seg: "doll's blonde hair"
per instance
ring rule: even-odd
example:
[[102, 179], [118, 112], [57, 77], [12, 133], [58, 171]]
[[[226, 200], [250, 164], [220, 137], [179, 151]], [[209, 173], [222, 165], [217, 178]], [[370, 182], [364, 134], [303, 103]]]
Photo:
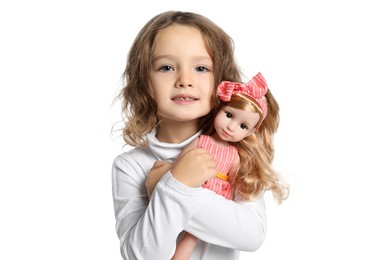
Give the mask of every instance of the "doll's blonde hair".
[[256, 102], [246, 96], [233, 94], [230, 101], [221, 105], [227, 105], [239, 109], [259, 113], [260, 117], [259, 123], [256, 127], [258, 130], [241, 141], [236, 143], [232, 143], [238, 150], [240, 158], [240, 166], [235, 178], [234, 183], [241, 197], [248, 200], [260, 195], [269, 189], [275, 198], [279, 203], [286, 199], [289, 191], [288, 187], [283, 181], [281, 177], [272, 167], [272, 163], [274, 156], [273, 136], [277, 130], [279, 123], [279, 106], [277, 102], [269, 89], [268, 90], [266, 96], [268, 110], [267, 114], [263, 121], [261, 110]]
[[[126, 68], [123, 74], [124, 86], [117, 98], [122, 101], [122, 113], [125, 124], [123, 131], [123, 137], [126, 143], [132, 146], [146, 146], [146, 134], [150, 132], [157, 124], [157, 105], [152, 96], [152, 92], [150, 84], [150, 75], [155, 47], [156, 35], [162, 30], [174, 24], [184, 25], [193, 27], [197, 29], [201, 32], [206, 48], [213, 62], [213, 70], [216, 88], [221, 80], [240, 81], [241, 73], [235, 61], [234, 54], [234, 44], [232, 39], [218, 26], [210, 20], [203, 16], [192, 12], [169, 11], [160, 14], [154, 17], [148, 22], [144, 26], [140, 31], [134, 41], [129, 52], [127, 62]], [[210, 113], [199, 120], [199, 129], [208, 129], [216, 112], [218, 101], [215, 92], [213, 96], [214, 107]]]

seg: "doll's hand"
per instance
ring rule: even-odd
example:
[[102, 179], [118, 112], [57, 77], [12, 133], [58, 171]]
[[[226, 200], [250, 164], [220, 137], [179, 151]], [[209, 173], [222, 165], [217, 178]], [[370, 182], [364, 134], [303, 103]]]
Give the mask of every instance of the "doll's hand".
[[172, 166], [172, 164], [164, 161], [159, 161], [159, 160], [154, 163], [154, 164], [152, 168], [148, 174], [147, 177], [145, 184], [148, 196], [150, 198], [153, 191], [155, 187], [161, 178]]
[[217, 173], [216, 164], [211, 155], [204, 149], [200, 148], [196, 148], [187, 152], [178, 158], [172, 166], [171, 173], [175, 179], [184, 184], [190, 187], [199, 187], [206, 181], [210, 178], [216, 176]]

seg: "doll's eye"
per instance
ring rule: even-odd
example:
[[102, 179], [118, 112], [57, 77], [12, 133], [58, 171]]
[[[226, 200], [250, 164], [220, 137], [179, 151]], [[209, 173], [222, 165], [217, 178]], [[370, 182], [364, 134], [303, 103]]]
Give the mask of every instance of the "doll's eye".
[[244, 124], [240, 124], [240, 128], [244, 130], [247, 130], [249, 128]]
[[232, 114], [229, 112], [227, 112], [225, 113], [227, 118], [232, 118]]

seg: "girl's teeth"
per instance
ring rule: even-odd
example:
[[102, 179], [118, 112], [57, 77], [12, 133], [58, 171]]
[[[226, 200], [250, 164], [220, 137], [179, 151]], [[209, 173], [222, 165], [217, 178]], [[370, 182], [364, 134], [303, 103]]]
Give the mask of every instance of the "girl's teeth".
[[186, 97], [188, 98], [175, 98], [175, 100], [185, 101], [194, 100], [191, 98]]

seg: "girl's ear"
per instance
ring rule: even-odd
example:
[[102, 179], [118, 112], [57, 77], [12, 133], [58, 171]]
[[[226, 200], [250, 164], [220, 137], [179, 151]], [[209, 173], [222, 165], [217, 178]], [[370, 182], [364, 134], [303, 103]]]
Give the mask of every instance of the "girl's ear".
[[154, 95], [154, 91], [152, 87], [151, 80], [149, 80], [148, 86], [150, 94], [150, 96], [154, 99], [155, 98]]

